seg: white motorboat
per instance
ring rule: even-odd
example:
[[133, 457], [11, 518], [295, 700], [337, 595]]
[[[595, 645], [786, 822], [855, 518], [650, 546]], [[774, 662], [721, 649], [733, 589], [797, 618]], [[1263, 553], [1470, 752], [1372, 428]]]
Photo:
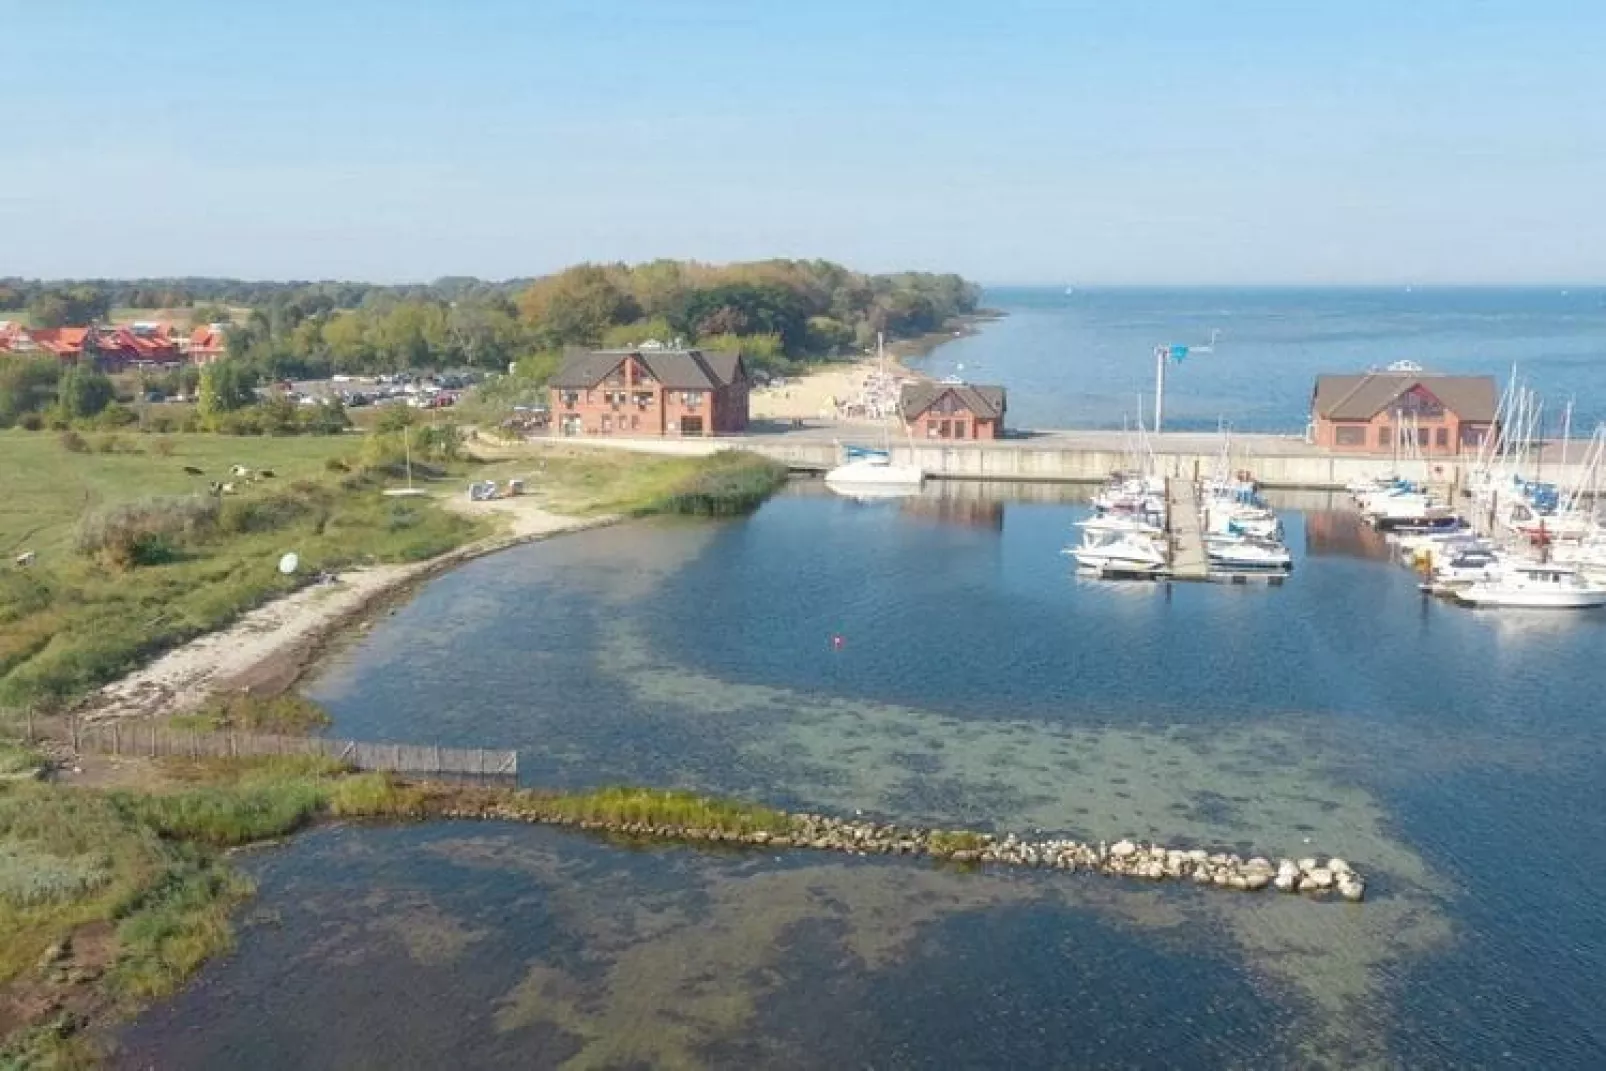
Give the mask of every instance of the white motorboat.
[[1142, 515], [1126, 513], [1106, 513], [1078, 522], [1075, 526], [1087, 532], [1110, 533], [1135, 533], [1151, 537], [1163, 535], [1163, 529], [1152, 515]]
[[1474, 583], [1453, 593], [1457, 599], [1469, 605], [1481, 607], [1546, 609], [1584, 609], [1606, 606], [1606, 588], [1593, 585], [1585, 580], [1574, 566], [1564, 564], [1523, 562], [1507, 564], [1495, 578]]
[[1283, 544], [1267, 540], [1206, 537], [1206, 554], [1212, 563], [1230, 568], [1249, 569], [1282, 569], [1292, 567], [1292, 556]]
[[1082, 568], [1103, 571], [1139, 573], [1159, 572], [1166, 564], [1165, 555], [1153, 538], [1137, 533], [1116, 533], [1101, 535], [1089, 531], [1080, 546], [1066, 548], [1065, 553], [1074, 557]]
[[825, 482], [833, 488], [890, 487], [917, 489], [923, 484], [924, 472], [918, 466], [894, 464], [888, 451], [861, 450], [853, 451], [850, 447], [850, 457], [846, 462], [826, 472]]
[[1489, 549], [1467, 549], [1433, 565], [1430, 574], [1433, 585], [1456, 586], [1496, 580], [1501, 576], [1504, 562], [1499, 554]]

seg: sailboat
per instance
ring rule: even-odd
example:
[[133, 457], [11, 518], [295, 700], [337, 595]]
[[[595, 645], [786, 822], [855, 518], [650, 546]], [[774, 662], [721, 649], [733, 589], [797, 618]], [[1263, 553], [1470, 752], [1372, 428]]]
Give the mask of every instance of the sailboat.
[[[883, 441], [880, 449], [850, 446], [844, 446], [844, 462], [826, 473], [825, 481], [829, 487], [847, 494], [860, 494], [864, 488], [906, 489], [911, 493], [917, 492], [923, 483], [924, 473], [918, 466], [894, 464], [891, 457], [890, 425], [883, 421]], [[882, 373], [885, 374], [885, 357], [882, 337], [878, 334], [877, 349]]]

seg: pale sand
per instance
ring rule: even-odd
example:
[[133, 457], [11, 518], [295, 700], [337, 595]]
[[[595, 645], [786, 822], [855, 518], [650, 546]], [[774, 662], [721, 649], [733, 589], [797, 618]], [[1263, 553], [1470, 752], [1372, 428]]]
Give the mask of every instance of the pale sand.
[[[782, 387], [753, 389], [750, 396], [750, 417], [757, 420], [788, 420], [793, 419], [830, 420], [835, 418], [834, 403], [846, 403], [858, 399], [867, 378], [881, 367], [875, 358], [865, 358], [854, 362], [828, 365], [796, 378], [789, 378]], [[889, 355], [884, 366], [888, 374], [901, 379], [920, 380], [928, 378], [906, 367]]]
[[444, 568], [509, 546], [615, 522], [613, 517], [580, 519], [549, 513], [526, 497], [473, 503], [456, 497], [445, 501], [448, 508], [477, 516], [498, 515], [506, 519], [500, 534], [422, 562], [373, 566], [345, 571], [329, 582], [312, 584], [247, 613], [229, 627], [199, 637], [164, 654], [146, 666], [99, 690], [78, 712], [87, 721], [191, 712], [200, 707], [213, 692], [251, 686], [264, 679], [279, 687], [293, 681], [321, 642], [340, 626], [384, 596]]

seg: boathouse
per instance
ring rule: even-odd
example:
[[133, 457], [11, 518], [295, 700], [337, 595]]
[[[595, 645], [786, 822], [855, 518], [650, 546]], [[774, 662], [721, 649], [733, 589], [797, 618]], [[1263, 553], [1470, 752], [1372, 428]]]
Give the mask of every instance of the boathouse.
[[899, 402], [900, 415], [916, 439], [993, 440], [1003, 437], [1006, 409], [1006, 393], [1003, 387], [947, 382], [913, 382], [902, 385]]
[[549, 382], [552, 434], [563, 436], [617, 436], [698, 437], [746, 432], [748, 426], [750, 380], [743, 358], [736, 353], [642, 347], [638, 349], [580, 352], [569, 355]]
[[1310, 436], [1316, 445], [1344, 453], [1413, 453], [1423, 456], [1448, 456], [1476, 452], [1496, 425], [1499, 392], [1494, 377], [1430, 373], [1406, 361], [1386, 368], [1355, 375], [1318, 375], [1312, 397]]

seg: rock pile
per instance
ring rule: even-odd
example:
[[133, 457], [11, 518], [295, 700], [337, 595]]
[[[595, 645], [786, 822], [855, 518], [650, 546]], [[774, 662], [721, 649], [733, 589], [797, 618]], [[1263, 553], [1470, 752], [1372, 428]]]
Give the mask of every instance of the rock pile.
[[1356, 903], [1365, 897], [1365, 883], [1343, 858], [1270, 859], [1138, 843], [1129, 839], [1094, 844], [1061, 838], [1035, 840], [966, 831], [948, 831], [805, 814], [790, 814], [785, 832], [757, 829], [703, 828], [662, 823], [579, 820], [543, 811], [538, 802], [495, 801], [479, 807], [454, 807], [443, 812], [441, 817], [499, 819], [575, 826], [582, 829], [667, 840], [721, 842], [784, 849], [796, 848], [864, 855], [893, 855], [923, 857], [964, 864], [1027, 867], [1085, 872], [1152, 881], [1189, 882], [1198, 886], [1252, 892], [1268, 889], [1320, 898], [1334, 895]]

